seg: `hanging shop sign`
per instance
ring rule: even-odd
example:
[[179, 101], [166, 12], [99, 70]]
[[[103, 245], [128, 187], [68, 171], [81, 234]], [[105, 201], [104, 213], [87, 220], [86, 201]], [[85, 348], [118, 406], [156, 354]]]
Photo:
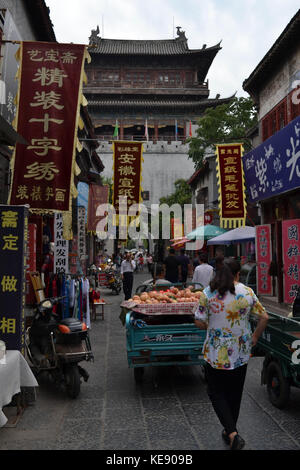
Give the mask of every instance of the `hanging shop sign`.
[[6, 349], [11, 350], [18, 350], [25, 356], [25, 296], [26, 292], [25, 281], [26, 259], [26, 249], [28, 233], [28, 207], [22, 206], [0, 205], [0, 250], [1, 254], [0, 273], [0, 339], [6, 343]]
[[79, 260], [85, 260], [86, 258], [86, 243], [85, 222], [85, 207], [78, 207], [78, 252]]
[[12, 161], [12, 183], [9, 198], [10, 204], [29, 204], [32, 211], [71, 211], [72, 196], [77, 196], [73, 178], [78, 169], [75, 160], [76, 147], [79, 151], [81, 146], [77, 138], [77, 127], [83, 127], [83, 123], [80, 117], [80, 104], [86, 105], [86, 101], [82, 94], [82, 83], [85, 78], [84, 69], [85, 58], [90, 59], [85, 45], [49, 43], [45, 42], [29, 42], [22, 42], [17, 56], [21, 62], [18, 74], [19, 84], [17, 99], [17, 112], [15, 123], [17, 132], [23, 136], [29, 145], [16, 144]]
[[97, 216], [97, 209], [100, 205], [108, 203], [109, 199], [109, 186], [107, 185], [100, 186], [96, 185], [89, 185], [88, 203], [88, 207], [87, 230], [90, 232], [96, 232], [97, 228], [97, 224], [105, 217], [105, 215]]
[[243, 163], [245, 175], [245, 180], [249, 196], [249, 200], [253, 202], [263, 200], [299, 187], [300, 167], [300, 116], [276, 133], [252, 151], [243, 156]]
[[241, 226], [245, 226], [246, 214], [246, 206], [245, 191], [244, 176], [242, 162], [242, 156], [243, 148], [242, 144], [232, 143], [234, 144], [227, 144], [217, 145], [217, 173], [219, 188], [219, 205], [220, 227], [227, 228], [233, 228]]
[[89, 190], [89, 186], [88, 184], [83, 182], [79, 182], [77, 186], [78, 195], [77, 200], [77, 205], [78, 207], [81, 206], [85, 207], [85, 223], [87, 223], [88, 210]]
[[63, 217], [62, 213], [55, 213], [54, 222], [54, 273], [69, 273], [69, 241], [63, 238]]
[[256, 251], [257, 273], [257, 293], [263, 295], [272, 295], [272, 287], [271, 276], [268, 274], [270, 265], [272, 260], [271, 233], [271, 225], [260, 225], [255, 227], [256, 229]]
[[299, 270], [300, 262], [300, 219], [294, 219], [282, 221], [282, 241], [283, 245], [284, 287], [284, 302], [289, 304], [293, 303], [294, 299], [297, 294], [297, 290], [300, 283], [300, 274]]
[[143, 161], [142, 155], [143, 147], [142, 142], [126, 141], [113, 141], [113, 192], [112, 201], [116, 214], [120, 214], [119, 201], [119, 197], [127, 197], [128, 211], [133, 204], [138, 204], [142, 201], [141, 196], [142, 161]]

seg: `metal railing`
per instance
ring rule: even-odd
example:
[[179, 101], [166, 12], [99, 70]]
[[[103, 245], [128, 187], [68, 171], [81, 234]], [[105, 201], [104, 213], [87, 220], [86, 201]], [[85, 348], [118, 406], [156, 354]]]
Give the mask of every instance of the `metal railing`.
[[[118, 137], [113, 137], [113, 135], [111, 134], [103, 134], [105, 135], [101, 135], [97, 136], [97, 140], [102, 141], [124, 140], [125, 141], [147, 141], [146, 137], [142, 135], [125, 135], [121, 137], [120, 133]], [[181, 142], [185, 142], [188, 137], [181, 136], [177, 136], [177, 139], [175, 134], [171, 135], [161, 135], [156, 138], [153, 136], [149, 136], [148, 141], [153, 143], [160, 142], [172, 142], [176, 141]]]

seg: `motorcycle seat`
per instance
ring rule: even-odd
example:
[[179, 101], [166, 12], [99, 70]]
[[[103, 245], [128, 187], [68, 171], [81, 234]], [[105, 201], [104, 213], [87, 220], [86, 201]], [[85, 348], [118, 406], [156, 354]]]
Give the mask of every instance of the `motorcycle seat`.
[[75, 318], [67, 318], [60, 321], [59, 324], [69, 327], [70, 331], [73, 332], [78, 331], [82, 331], [82, 322], [79, 320]]

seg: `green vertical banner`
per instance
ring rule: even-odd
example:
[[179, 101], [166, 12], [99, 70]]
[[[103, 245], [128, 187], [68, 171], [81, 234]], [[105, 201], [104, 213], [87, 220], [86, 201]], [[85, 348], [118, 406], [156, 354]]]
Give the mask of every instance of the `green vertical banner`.
[[18, 350], [25, 356], [25, 308], [26, 280], [25, 276], [26, 264], [26, 252], [28, 233], [28, 208], [24, 206], [0, 205], [0, 339], [6, 343], [6, 350]]

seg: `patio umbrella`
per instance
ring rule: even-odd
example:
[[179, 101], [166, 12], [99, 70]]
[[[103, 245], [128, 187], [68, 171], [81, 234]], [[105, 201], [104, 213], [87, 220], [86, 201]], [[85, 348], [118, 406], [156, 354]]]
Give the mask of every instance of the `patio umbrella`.
[[219, 235], [223, 234], [226, 230], [222, 228], [210, 224], [199, 226], [194, 230], [185, 236], [190, 240], [197, 239], [201, 239], [208, 240]]
[[208, 241], [208, 245], [225, 245], [255, 241], [255, 227], [249, 226], [241, 227], [228, 231], [221, 235], [217, 236], [213, 238]]
[[176, 248], [176, 247], [179, 248], [179, 247], [184, 246], [184, 244], [191, 241], [191, 240], [186, 237], [181, 237], [183, 238], [177, 239], [176, 240], [171, 246], [171, 247]]

